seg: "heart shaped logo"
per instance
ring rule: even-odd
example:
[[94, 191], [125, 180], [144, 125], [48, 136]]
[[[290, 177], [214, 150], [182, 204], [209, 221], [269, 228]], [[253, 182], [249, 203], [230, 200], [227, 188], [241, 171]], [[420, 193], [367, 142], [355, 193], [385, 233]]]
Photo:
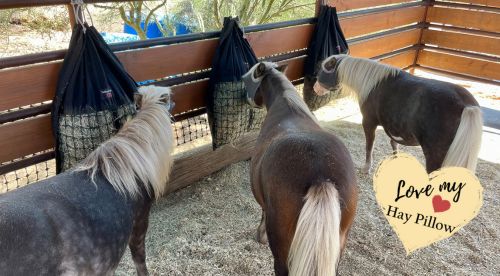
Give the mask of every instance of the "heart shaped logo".
[[375, 191], [377, 200], [386, 218], [402, 242], [408, 255], [415, 250], [429, 245], [437, 241], [450, 237], [474, 218], [478, 213], [482, 205], [482, 187], [474, 173], [465, 168], [455, 167], [449, 167], [443, 168], [428, 175], [423, 167], [416, 158], [408, 154], [399, 153], [385, 159], [378, 168], [373, 178]]
[[448, 200], [443, 200], [440, 195], [437, 195], [433, 197], [432, 202], [434, 210], [434, 212], [442, 212], [446, 211], [450, 208], [451, 204]]

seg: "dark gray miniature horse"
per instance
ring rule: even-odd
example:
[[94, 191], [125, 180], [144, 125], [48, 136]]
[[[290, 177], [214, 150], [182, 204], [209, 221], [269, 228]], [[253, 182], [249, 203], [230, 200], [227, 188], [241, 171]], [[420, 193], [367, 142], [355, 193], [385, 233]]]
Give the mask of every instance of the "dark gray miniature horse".
[[271, 63], [258, 63], [243, 77], [247, 90], [247, 96], [250, 103], [255, 106], [267, 108], [267, 115], [262, 126], [251, 162], [251, 180], [253, 194], [262, 208], [262, 219], [257, 231], [257, 239], [264, 244], [268, 241], [274, 257], [274, 266], [276, 275], [309, 275], [328, 276], [335, 275], [339, 259], [345, 247], [348, 233], [354, 218], [357, 202], [357, 182], [353, 163], [350, 154], [341, 141], [332, 134], [322, 129], [289, 80]]
[[482, 135], [482, 117], [480, 107], [472, 95], [465, 89], [457, 85], [445, 82], [417, 77], [396, 68], [381, 64], [371, 60], [358, 58], [342, 55], [328, 57], [322, 64], [315, 88], [316, 93], [320, 95], [331, 89], [342, 90], [339, 94], [352, 93], [357, 97], [363, 117], [362, 123], [366, 139], [366, 161], [363, 171], [368, 174], [372, 161], [372, 152], [376, 127], [380, 124], [390, 138], [393, 150], [397, 152], [397, 143], [409, 146], [421, 146], [426, 159], [427, 172], [431, 172], [445, 166], [459, 166], [475, 171]]
[[174, 139], [170, 119], [165, 101], [169, 99], [168, 89], [154, 88], [140, 89], [140, 109], [135, 117], [126, 123], [116, 135], [102, 144], [74, 171], [69, 171], [46, 180], [0, 195], [0, 275], [113, 275], [128, 244], [139, 275], [148, 275], [145, 260], [145, 240], [151, 203], [154, 197], [158, 198], [164, 192], [173, 159], [171, 155]]

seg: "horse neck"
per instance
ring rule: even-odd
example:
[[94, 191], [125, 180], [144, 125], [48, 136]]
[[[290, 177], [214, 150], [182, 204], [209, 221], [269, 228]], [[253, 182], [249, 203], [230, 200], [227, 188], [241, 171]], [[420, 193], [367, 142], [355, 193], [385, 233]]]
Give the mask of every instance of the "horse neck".
[[264, 103], [269, 114], [280, 114], [287, 118], [294, 114], [309, 118], [316, 122], [316, 119], [300, 96], [291, 82], [287, 79], [285, 75], [277, 72], [271, 72], [263, 81], [262, 86]]

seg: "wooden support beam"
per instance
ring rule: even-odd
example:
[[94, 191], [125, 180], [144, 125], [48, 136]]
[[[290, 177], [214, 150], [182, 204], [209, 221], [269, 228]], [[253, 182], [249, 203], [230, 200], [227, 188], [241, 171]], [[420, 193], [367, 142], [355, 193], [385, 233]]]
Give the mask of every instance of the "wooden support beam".
[[175, 159], [167, 190], [167, 194], [187, 186], [227, 166], [240, 161], [250, 159], [253, 151], [258, 134], [257, 132], [253, 132], [239, 139], [234, 145], [226, 145], [221, 147], [214, 151], [212, 149], [212, 145], [207, 145], [175, 156]]

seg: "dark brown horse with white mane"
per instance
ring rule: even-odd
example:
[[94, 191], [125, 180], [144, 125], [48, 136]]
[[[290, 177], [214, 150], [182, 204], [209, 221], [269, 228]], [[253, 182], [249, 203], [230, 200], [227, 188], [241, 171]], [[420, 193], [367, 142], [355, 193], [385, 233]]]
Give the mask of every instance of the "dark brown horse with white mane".
[[341, 254], [346, 244], [348, 233], [354, 218], [357, 202], [357, 182], [353, 163], [350, 154], [341, 141], [332, 134], [322, 129], [291, 83], [275, 64], [263, 62], [256, 65], [243, 77], [246, 86], [248, 100], [252, 105], [267, 108], [267, 115], [262, 126], [251, 163], [251, 176], [252, 190], [256, 199], [262, 208], [262, 219], [257, 231], [257, 239], [264, 244], [268, 241], [274, 257], [274, 266], [276, 275], [307, 275], [328, 276], [335, 275]]
[[139, 94], [136, 101], [140, 107], [135, 117], [124, 124], [117, 134], [102, 144], [94, 151], [76, 168], [40, 182], [26, 186], [0, 196], [0, 275], [113, 275], [128, 244], [139, 276], [148, 274], [145, 261], [145, 237], [148, 226], [149, 211], [153, 200], [161, 196], [165, 189], [173, 159], [171, 152], [175, 143], [167, 104], [170, 98], [169, 89], [153, 87], [139, 88]]
[[316, 94], [322, 95], [332, 89], [340, 90], [340, 94], [352, 94], [357, 97], [363, 117], [362, 123], [366, 139], [366, 161], [363, 171], [368, 174], [372, 161], [372, 152], [376, 127], [380, 124], [390, 138], [393, 150], [397, 152], [397, 143], [409, 146], [421, 146], [426, 159], [426, 168], [429, 173], [442, 167], [449, 166], [459, 166], [475, 171], [482, 135], [482, 115], [479, 105], [472, 95], [465, 89], [457, 85], [441, 81], [417, 77], [396, 68], [378, 63], [368, 59], [356, 58], [344, 55], [336, 55], [326, 59], [322, 64], [315, 87]]

